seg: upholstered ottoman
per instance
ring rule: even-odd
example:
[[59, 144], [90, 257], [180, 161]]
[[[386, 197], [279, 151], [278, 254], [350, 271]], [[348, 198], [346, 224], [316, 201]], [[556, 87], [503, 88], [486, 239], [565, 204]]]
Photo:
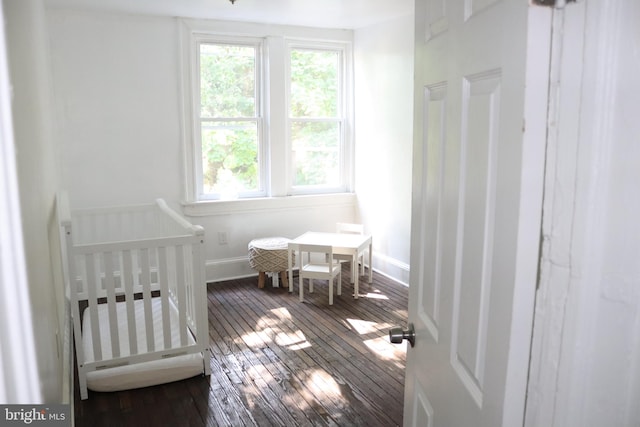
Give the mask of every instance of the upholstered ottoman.
[[275, 285], [278, 273], [284, 287], [288, 288], [287, 272], [288, 268], [288, 244], [290, 239], [279, 237], [270, 237], [251, 240], [248, 245], [249, 263], [250, 267], [259, 272], [258, 287], [263, 289], [265, 282], [265, 277], [266, 273], [271, 273], [272, 277], [275, 276], [274, 283]]

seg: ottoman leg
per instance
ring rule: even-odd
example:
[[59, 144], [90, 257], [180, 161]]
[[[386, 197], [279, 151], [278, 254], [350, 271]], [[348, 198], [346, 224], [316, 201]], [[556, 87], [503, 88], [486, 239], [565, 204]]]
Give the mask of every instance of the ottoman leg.
[[289, 285], [288, 284], [287, 271], [281, 271], [280, 274], [281, 283], [283, 284], [283, 288], [284, 288], [288, 289]]
[[258, 283], [258, 287], [260, 288], [264, 288], [265, 282], [265, 272], [261, 271], [259, 272]]

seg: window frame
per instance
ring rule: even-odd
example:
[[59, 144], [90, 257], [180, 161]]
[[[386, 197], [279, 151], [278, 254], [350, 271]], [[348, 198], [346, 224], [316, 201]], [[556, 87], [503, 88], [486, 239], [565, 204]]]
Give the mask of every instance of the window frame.
[[[195, 34], [194, 39], [194, 56], [195, 64], [193, 76], [194, 82], [194, 89], [192, 93], [193, 103], [193, 132], [195, 200], [201, 201], [212, 200], [222, 200], [228, 197], [221, 193], [205, 193], [203, 187], [204, 178], [202, 166], [202, 125], [204, 121], [218, 122], [233, 121], [241, 121], [256, 122], [258, 150], [258, 189], [251, 191], [245, 191], [237, 194], [237, 198], [253, 198], [266, 196], [268, 187], [268, 166], [266, 161], [268, 149], [264, 129], [264, 71], [263, 62], [264, 40], [256, 37], [231, 37], [222, 35], [202, 34]], [[255, 68], [254, 72], [255, 86], [255, 114], [254, 118], [238, 117], [234, 118], [228, 117], [203, 119], [201, 111], [201, 87], [200, 48], [202, 44], [240, 46], [251, 47], [255, 48]]]
[[[350, 74], [350, 44], [339, 42], [334, 42], [294, 39], [287, 39], [285, 51], [286, 117], [287, 153], [289, 161], [287, 171], [288, 195], [304, 195], [347, 192], [351, 191], [353, 163], [350, 148], [352, 144], [350, 120], [350, 95], [349, 88], [353, 85], [349, 84], [347, 79]], [[302, 50], [323, 52], [334, 52], [338, 54], [338, 98], [337, 113], [335, 118], [326, 118], [312, 117], [308, 118], [292, 117], [291, 112], [291, 54], [292, 50]], [[338, 185], [294, 185], [294, 168], [292, 156], [293, 146], [291, 131], [294, 122], [311, 122], [338, 123], [339, 131], [339, 181]]]
[[[354, 120], [353, 105], [353, 31], [222, 21], [196, 20], [181, 17], [178, 21], [179, 55], [182, 65], [179, 70], [181, 101], [179, 106], [182, 119], [181, 127], [184, 201], [182, 206], [193, 214], [210, 212], [214, 204], [227, 207], [237, 202], [245, 205], [252, 200], [251, 206], [258, 204], [267, 209], [280, 198], [289, 197], [303, 204], [311, 200], [308, 196], [327, 198], [353, 194], [355, 170], [353, 127]], [[202, 196], [202, 145], [199, 126], [200, 91], [197, 43], [207, 41], [235, 44], [239, 41], [261, 41], [260, 93], [261, 123], [259, 130], [262, 144], [260, 149], [263, 190], [260, 194], [243, 194], [241, 198], [233, 200]], [[288, 126], [289, 44], [311, 49], [320, 47], [342, 49], [342, 106], [344, 113], [341, 148], [341, 186], [328, 188], [293, 188], [290, 136]]]

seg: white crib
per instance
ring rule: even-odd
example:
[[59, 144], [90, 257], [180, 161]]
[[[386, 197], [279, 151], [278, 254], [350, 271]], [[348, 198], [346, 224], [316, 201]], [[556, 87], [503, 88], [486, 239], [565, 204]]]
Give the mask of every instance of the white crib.
[[204, 275], [204, 231], [202, 227], [192, 225], [159, 199], [149, 205], [71, 211], [66, 193], [59, 193], [57, 201], [58, 219], [60, 223], [64, 273], [69, 289], [81, 399], [87, 399], [89, 389], [97, 391], [114, 391], [148, 386], [179, 380], [201, 374], [210, 375], [206, 285]]

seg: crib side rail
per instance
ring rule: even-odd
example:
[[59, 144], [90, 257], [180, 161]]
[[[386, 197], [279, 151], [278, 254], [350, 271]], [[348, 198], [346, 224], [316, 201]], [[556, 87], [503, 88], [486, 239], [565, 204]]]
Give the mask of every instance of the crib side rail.
[[[63, 278], [65, 286], [65, 292], [70, 301], [73, 333], [76, 353], [76, 359], [79, 371], [82, 371], [85, 361], [85, 353], [82, 345], [81, 322], [81, 315], [78, 296], [75, 285], [76, 270], [73, 252], [73, 245], [72, 218], [67, 191], [59, 191], [56, 196], [56, 207], [59, 226], [61, 247]], [[86, 399], [86, 379], [82, 374], [79, 379], [82, 397]]]
[[173, 223], [178, 227], [177, 231], [181, 229], [191, 234], [196, 235], [204, 235], [204, 230], [202, 226], [192, 224], [179, 214], [171, 208], [168, 205], [163, 199], [156, 199], [156, 204], [159, 210], [166, 216], [169, 221]]
[[[159, 276], [161, 272], [162, 264], [160, 257], [163, 251], [174, 251], [178, 248], [187, 247], [199, 243], [200, 239], [194, 236], [180, 236], [166, 238], [148, 239], [135, 241], [106, 243], [87, 245], [71, 245], [69, 250], [75, 262], [74, 290], [79, 300], [88, 299], [89, 283], [93, 284], [96, 299], [106, 297], [107, 288], [106, 280], [114, 280], [114, 291], [117, 296], [124, 295], [126, 291], [124, 286], [127, 280], [131, 281], [133, 294], [142, 291], [142, 275], [147, 274], [152, 290], [159, 290]], [[93, 269], [91, 273], [87, 271], [89, 267]], [[170, 262], [175, 263], [175, 259], [171, 258]], [[175, 268], [170, 271], [175, 275]]]
[[[71, 211], [66, 193], [59, 193], [57, 202], [66, 277], [71, 302], [76, 353], [82, 388], [83, 376], [87, 371], [145, 360], [189, 353], [201, 352], [204, 359], [204, 372], [209, 375], [208, 330], [206, 287], [204, 271], [204, 228], [191, 224], [172, 210], [161, 200], [154, 205], [142, 205], [122, 210], [118, 208], [80, 211]], [[145, 228], [141, 234], [146, 237], [132, 240], [115, 240], [110, 230], [124, 225], [125, 233], [114, 233], [118, 237], [131, 235], [141, 221]], [[84, 226], [92, 234], [94, 229], [103, 229], [102, 236], [78, 237]], [[89, 349], [84, 349], [82, 336], [90, 331], [93, 338]], [[83, 331], [82, 319], [84, 309], [90, 315]], [[152, 310], [152, 302], [160, 302], [160, 315]], [[177, 308], [177, 318], [170, 315], [171, 307]], [[81, 243], [105, 240], [104, 236], [112, 238], [103, 243]], [[101, 336], [106, 339], [108, 348], [103, 348]], [[135, 300], [144, 308], [138, 310]]]
[[[76, 300], [85, 304], [90, 316], [89, 328], [94, 346], [87, 359], [95, 362], [144, 353], [185, 347], [194, 340], [208, 344], [208, 325], [206, 317], [206, 286], [199, 271], [198, 253], [203, 242], [202, 236], [185, 236], [138, 241], [74, 246], [71, 250], [77, 270], [74, 292]], [[111, 344], [110, 349], [102, 349], [101, 344], [102, 338], [106, 338]], [[160, 303], [160, 313], [155, 312], [151, 302]], [[126, 305], [126, 310], [116, 308], [118, 303]], [[176, 317], [170, 313], [177, 308]], [[141, 300], [134, 309], [135, 300]], [[139, 339], [145, 341], [143, 345], [139, 344]]]
[[210, 368], [207, 348], [209, 337], [207, 307], [207, 299], [204, 252], [205, 234], [203, 227], [192, 224], [168, 206], [163, 199], [157, 199], [156, 204], [165, 216], [182, 229], [192, 234], [195, 238], [189, 252], [185, 252], [185, 257], [181, 260], [189, 266], [185, 270], [185, 276], [180, 278], [179, 282], [185, 285], [177, 288], [172, 295], [179, 306], [179, 313], [186, 313], [186, 318], [180, 321], [185, 321], [194, 337], [203, 349], [205, 374], [210, 374]]
[[204, 234], [203, 228], [190, 223], [171, 208], [167, 204], [163, 199], [157, 199], [154, 204], [72, 210], [71, 214], [74, 230], [74, 244], [94, 244], [110, 242], [120, 242], [165, 237], [169, 237]]

